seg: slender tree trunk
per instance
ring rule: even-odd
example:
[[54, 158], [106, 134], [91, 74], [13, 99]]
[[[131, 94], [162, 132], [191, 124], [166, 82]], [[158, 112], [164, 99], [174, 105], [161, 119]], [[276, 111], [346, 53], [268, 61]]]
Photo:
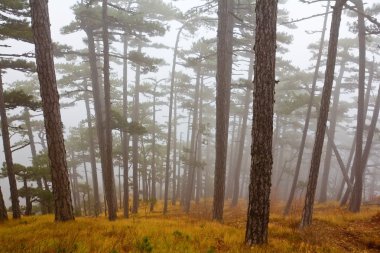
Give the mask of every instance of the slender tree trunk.
[[[183, 25], [179, 30], [177, 34], [174, 51], [173, 58], [172, 66], [171, 81], [171, 85], [169, 99], [169, 108], [168, 129], [168, 137], [166, 149], [166, 154], [165, 181], [164, 206], [163, 213], [165, 214], [167, 213], [168, 199], [169, 184], [170, 166], [170, 149], [171, 145], [172, 129], [172, 121], [173, 103], [175, 84], [175, 79], [176, 63], [178, 47], [181, 32], [183, 28]], [[173, 167], [175, 171], [175, 164]]]
[[[181, 204], [184, 208], [185, 209], [186, 196], [186, 192], [187, 186], [189, 179], [190, 166], [188, 165], [187, 164], [184, 168], [184, 172], [182, 185]], [[188, 120], [187, 125], [187, 131], [186, 144], [187, 149], [189, 145], [190, 133], [190, 129], [191, 115], [191, 111], [189, 110]], [[191, 153], [187, 154], [187, 159], [190, 160], [190, 154]]]
[[[204, 84], [203, 77], [202, 75], [201, 82], [200, 92], [199, 103], [199, 110], [198, 131], [197, 137], [196, 154], [197, 152], [196, 159], [197, 163], [199, 166], [202, 162], [202, 135], [204, 130], [203, 125], [202, 116], [203, 118], [203, 90]], [[198, 204], [200, 200], [202, 193], [202, 184], [203, 186], [202, 179], [202, 171], [203, 167], [197, 166], [197, 176], [196, 195], [195, 202]]]
[[329, 118], [330, 124], [329, 128], [330, 130], [330, 137], [327, 142], [326, 154], [324, 161], [324, 168], [322, 176], [320, 196], [319, 197], [319, 203], [323, 203], [327, 201], [327, 196], [329, 181], [330, 168], [331, 164], [332, 152], [333, 152], [332, 147], [332, 141], [334, 141], [335, 135], [335, 131], [337, 120], [338, 107], [340, 98], [341, 83], [342, 83], [346, 63], [345, 54], [347, 54], [348, 48], [345, 48], [343, 54], [340, 66], [339, 74], [335, 84], [335, 88], [333, 96], [333, 102]]
[[150, 209], [151, 213], [154, 209], [154, 206], [157, 200], [156, 191], [157, 172], [156, 165], [156, 115], [156, 90], [157, 86], [156, 84], [154, 88], [153, 105], [153, 123], [152, 142], [152, 162], [151, 166], [152, 170], [151, 192], [150, 207]]
[[92, 180], [94, 196], [94, 212], [95, 216], [98, 216], [100, 212], [100, 201], [99, 192], [98, 179], [96, 162], [94, 137], [92, 123], [90, 106], [87, 87], [87, 83], [85, 86], [84, 98], [87, 116], [86, 122], [87, 120], [88, 133], [89, 151], [91, 168], [92, 176]]
[[214, 190], [213, 207], [213, 219], [215, 220], [222, 221], [223, 217], [225, 186], [227, 149], [228, 141], [228, 133], [231, 85], [232, 64], [233, 38], [233, 20], [234, 18], [232, 14], [233, 10], [233, 1], [229, 0], [218, 0], [218, 21], [217, 44], [217, 66], [216, 81], [217, 85], [216, 98], [216, 135], [215, 150], [216, 148], [215, 163]]
[[74, 153], [72, 153], [72, 160], [74, 163], [72, 167], [72, 172], [73, 184], [72, 188], [73, 194], [75, 201], [74, 200], [75, 206], [75, 215], [77, 215], [81, 216], [81, 212], [80, 197], [78, 183], [78, 178], [77, 167], [75, 163], [75, 160]]
[[[129, 164], [128, 166], [129, 154], [129, 136], [127, 132], [123, 130], [122, 135], [122, 143], [123, 165], [124, 172], [123, 181], [123, 212], [125, 218], [129, 218], [129, 189], [128, 172]], [[128, 77], [128, 59], [124, 58], [123, 63], [123, 118], [124, 122], [127, 122], [128, 108], [128, 81], [127, 83]], [[123, 43], [124, 57], [128, 55], [128, 38], [126, 33], [123, 38]]]
[[8, 219], [8, 216], [4, 200], [1, 188], [1, 185], [0, 187], [0, 222], [2, 222]]
[[[87, 165], [85, 159], [84, 153], [82, 153], [83, 165], [85, 174], [86, 186], [87, 186], [86, 189], [87, 189], [86, 192], [88, 199], [87, 203], [88, 207], [88, 212], [90, 215], [91, 211], [90, 212], [91, 208], [90, 191], [90, 186], [88, 178]], [[83, 203], [85, 214], [86, 215], [87, 215], [86, 210], [85, 203], [84, 199], [85, 199], [83, 195]]]
[[7, 174], [9, 182], [10, 188], [12, 206], [12, 210], [13, 218], [17, 219], [21, 218], [21, 213], [19, 204], [17, 184], [15, 175], [14, 171], [10, 139], [8, 127], [8, 122], [5, 105], [4, 96], [2, 77], [1, 68], [0, 70], [0, 107], [1, 125], [1, 129], [3, 144], [6, 163]]
[[363, 180], [364, 165], [362, 160], [363, 148], [363, 136], [365, 120], [365, 100], [365, 83], [366, 61], [366, 42], [365, 38], [366, 34], [366, 30], [364, 18], [364, 9], [362, 0], [356, 0], [355, 3], [359, 11], [358, 16], [358, 27], [359, 49], [359, 67], [358, 90], [358, 108], [357, 117], [356, 140], [356, 149], [354, 163], [355, 182], [352, 193], [349, 208], [350, 212], [359, 212], [362, 200]]
[[188, 175], [186, 185], [185, 200], [184, 207], [184, 211], [189, 214], [190, 209], [191, 201], [193, 194], [195, 175], [196, 148], [196, 144], [198, 129], [198, 112], [199, 100], [200, 74], [200, 70], [198, 67], [197, 71], [196, 84], [195, 89], [194, 104], [192, 120], [192, 127], [191, 136], [190, 153], [189, 158]]
[[107, 9], [108, 9], [107, 5], [108, 1], [107, 0], [103, 0], [102, 5], [102, 13], [103, 31], [102, 35], [103, 39], [103, 51], [104, 61], [103, 65], [104, 81], [104, 88], [105, 130], [105, 170], [104, 168], [105, 176], [104, 174], [105, 182], [105, 193], [107, 202], [108, 210], [108, 219], [112, 221], [117, 218], [117, 203], [115, 187], [114, 176], [112, 153], [112, 139], [111, 116], [111, 105], [110, 82], [109, 49], [108, 26]]
[[[372, 119], [370, 124], [367, 138], [365, 146], [361, 160], [363, 170], [362, 173], [362, 177], [364, 177], [365, 168], [366, 168], [368, 160], [371, 150], [374, 134], [376, 130], [376, 125], [378, 120], [380, 104], [380, 87], [379, 87], [377, 96], [374, 108]], [[350, 204], [350, 210], [354, 212], [356, 212], [360, 211], [361, 199], [361, 197], [355, 195], [361, 194], [364, 188], [362, 185], [362, 189], [359, 189], [360, 185], [356, 183], [358, 181], [355, 181], [355, 183], [352, 192], [353, 192], [352, 197]]]
[[288, 216], [291, 206], [293, 200], [297, 185], [301, 166], [303, 154], [305, 147], [306, 140], [308, 131], [311, 114], [312, 107], [315, 94], [316, 86], [318, 78], [320, 65], [323, 52], [324, 43], [328, 17], [330, 5], [330, 0], [329, 0], [327, 4], [321, 38], [319, 46], [319, 51], [313, 78], [311, 92], [306, 116], [305, 123], [302, 136], [295, 170], [295, 174], [293, 178], [291, 189], [285, 208], [283, 214]]
[[312, 219], [314, 200], [317, 182], [322, 151], [330, 103], [330, 100], [334, 75], [336, 59], [340, 24], [342, 11], [343, 7], [347, 0], [337, 0], [333, 12], [330, 35], [328, 51], [328, 56], [326, 65], [325, 80], [322, 95], [321, 106], [320, 108], [314, 145], [313, 150], [310, 170], [309, 179], [307, 187], [306, 197], [300, 227], [304, 228], [312, 224]]
[[[234, 158], [234, 152], [238, 144], [234, 141], [237, 139], [235, 135], [236, 129], [236, 114], [234, 114], [232, 124], [232, 130], [229, 148], [228, 147], [229, 153], [228, 172], [226, 182], [227, 183], [225, 195], [225, 200], [226, 200], [232, 197], [233, 191], [233, 184], [234, 180], [233, 180], [235, 172], [234, 168], [234, 164], [235, 162], [233, 158]], [[240, 130], [236, 131], [239, 132], [239, 131]]]
[[273, 162], [272, 151], [273, 125], [273, 114], [275, 83], [276, 41], [277, 5], [277, 0], [258, 0], [256, 3], [256, 33], [255, 42], [254, 91], [255, 89], [253, 111], [254, 119], [252, 129], [252, 139], [251, 154], [252, 158], [249, 191], [249, 198], [246, 233], [245, 242], [250, 245], [267, 243], [269, 218], [270, 200], [271, 174]]
[[172, 205], [174, 205], [176, 204], [177, 196], [177, 184], [179, 184], [179, 170], [177, 175], [177, 172], [176, 174], [177, 166], [177, 92], [175, 89], [174, 98], [174, 117], [173, 136], [173, 182], [172, 201]]
[[28, 188], [28, 184], [27, 179], [25, 176], [23, 179], [23, 183], [26, 194], [25, 199], [25, 205], [26, 203], [25, 210], [25, 215], [27, 216], [32, 214], [32, 206], [30, 193], [30, 189]]
[[[138, 212], [139, 202], [139, 196], [138, 173], [138, 140], [139, 136], [137, 134], [133, 134], [132, 139], [132, 149], [133, 157], [132, 155], [133, 171], [133, 198], [132, 213], [136, 213]], [[135, 83], [134, 100], [133, 114], [132, 117], [134, 122], [137, 123], [139, 122], [139, 90], [140, 82], [141, 68], [138, 64], [136, 67]], [[141, 44], [140, 43], [138, 46], [138, 50], [137, 50], [140, 54], [142, 49]]]
[[[246, 91], [244, 99], [244, 111], [243, 116], [242, 127], [240, 133], [240, 137], [238, 151], [238, 155], [236, 161], [237, 161], [236, 166], [234, 177], [233, 191], [232, 202], [232, 206], [236, 206], [238, 202], [240, 185], [239, 183], [240, 181], [240, 175], [242, 164], [246, 136], [246, 132], [248, 120], [249, 108], [251, 100], [251, 96], [250, 89]], [[250, 61], [250, 65], [248, 73], [248, 81], [250, 82], [252, 81], [253, 73], [253, 58], [251, 58]]]

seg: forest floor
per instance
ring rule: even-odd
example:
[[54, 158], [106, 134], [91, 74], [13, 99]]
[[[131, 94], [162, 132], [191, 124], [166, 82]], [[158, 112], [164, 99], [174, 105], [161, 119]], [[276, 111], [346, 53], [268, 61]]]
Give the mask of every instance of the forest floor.
[[203, 252], [207, 253], [216, 252], [380, 252], [380, 206], [363, 206], [361, 213], [353, 214], [333, 203], [315, 206], [314, 222], [310, 228], [301, 230], [298, 228], [301, 212], [300, 208], [296, 209], [287, 217], [281, 215], [282, 209], [280, 205], [272, 207], [271, 217], [269, 227], [269, 242], [267, 246], [250, 248], [244, 245], [244, 240], [246, 213], [246, 205], [241, 202], [237, 208], [231, 208], [226, 204], [224, 224], [211, 221], [211, 206], [209, 202], [204, 203], [194, 206], [190, 215], [183, 214], [178, 205], [171, 208], [168, 215], [163, 216], [161, 212], [162, 208], [160, 202], [156, 207], [157, 211], [150, 213], [147, 205], [142, 205], [138, 214], [126, 219], [120, 218], [113, 222], [109, 222], [105, 217], [79, 217], [73, 222], [55, 223], [52, 215], [24, 217], [20, 220], [10, 220], [0, 225], [0, 252], [14, 253], [19, 252], [55, 252], [59, 253], [84, 252], [99, 252], [110, 253], [133, 252]]

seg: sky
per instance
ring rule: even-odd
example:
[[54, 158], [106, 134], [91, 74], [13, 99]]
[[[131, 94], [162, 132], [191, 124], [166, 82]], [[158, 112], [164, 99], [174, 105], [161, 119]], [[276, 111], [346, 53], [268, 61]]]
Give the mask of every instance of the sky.
[[[310, 43], [320, 40], [320, 32], [312, 33], [309, 32], [320, 31], [322, 26], [323, 17], [317, 17], [315, 18], [296, 23], [299, 28], [292, 30], [285, 29], [293, 35], [293, 43], [289, 47], [289, 51], [286, 56], [294, 64], [302, 69], [307, 68], [315, 64], [309, 60], [311, 56], [307, 48]], [[77, 33], [69, 35], [62, 35], [60, 29], [64, 26], [69, 24], [74, 18], [71, 8], [78, 0], [49, 0], [49, 7], [51, 23], [52, 39], [57, 42], [70, 45], [77, 49], [83, 48], [85, 46], [82, 41], [85, 33]], [[303, 4], [296, 0], [288, 0], [287, 4], [279, 6], [288, 10], [290, 17], [295, 20], [312, 15], [323, 13], [325, 8], [324, 3], [308, 4]], [[65, 124], [66, 128], [76, 126], [80, 120], [85, 117], [85, 110], [80, 110], [76, 109], [62, 109], [62, 120]], [[26, 164], [30, 163], [30, 152], [25, 148], [24, 150], [18, 151], [14, 154], [14, 161]], [[182, 10], [186, 10], [201, 3], [199, 0], [180, 0], [172, 2]], [[174, 23], [172, 28], [165, 37], [160, 39], [160, 42], [167, 44], [167, 46], [173, 47], [176, 30]], [[14, 72], [10, 72], [4, 76], [4, 82], [9, 85], [15, 80], [19, 80], [24, 78], [20, 73]], [[0, 184], [3, 188], [4, 198], [9, 206], [9, 200], [8, 183], [7, 179], [0, 179]], [[15, 43], [12, 50], [16, 52], [24, 51], [33, 51], [33, 47], [23, 44]], [[347, 29], [345, 25], [349, 19], [344, 18], [342, 22], [341, 37], [351, 37], [353, 36]], [[3, 148], [0, 144], [0, 163], [4, 162]], [[182, 41], [179, 47], [188, 47], [189, 43], [186, 41]], [[165, 56], [170, 54], [163, 53], [163, 58], [164, 56], [169, 64], [171, 59]], [[205, 34], [205, 36], [216, 36], [216, 34]], [[284, 27], [279, 27], [278, 30], [284, 30]], [[160, 72], [169, 73], [169, 70]]]

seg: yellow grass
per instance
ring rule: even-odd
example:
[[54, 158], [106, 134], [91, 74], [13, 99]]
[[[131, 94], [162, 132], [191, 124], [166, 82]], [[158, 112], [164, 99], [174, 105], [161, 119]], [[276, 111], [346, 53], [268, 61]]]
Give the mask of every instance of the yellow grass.
[[78, 252], [103, 252], [107, 253], [126, 252], [249, 252], [380, 252], [380, 208], [375, 206], [362, 208], [362, 212], [358, 214], [352, 214], [332, 203], [321, 206], [316, 205], [313, 227], [303, 230], [298, 229], [300, 210], [293, 210], [289, 217], [282, 217], [280, 206], [273, 206], [269, 228], [269, 242], [267, 246], [250, 248], [244, 245], [245, 219], [245, 205], [241, 204], [236, 208], [229, 208], [226, 204], [225, 219], [224, 224], [210, 221], [210, 203], [206, 202], [194, 207], [190, 215], [186, 215], [181, 212], [179, 207], [172, 207], [168, 215], [164, 216], [160, 213], [161, 205], [157, 205], [156, 212], [149, 213], [146, 206], [142, 206], [139, 214], [127, 219], [120, 218], [116, 221], [110, 222], [104, 217], [79, 217], [74, 222], [60, 223], [55, 223], [52, 215], [24, 217], [20, 220], [10, 220], [0, 225], [0, 252], [57, 252], [61, 253]]

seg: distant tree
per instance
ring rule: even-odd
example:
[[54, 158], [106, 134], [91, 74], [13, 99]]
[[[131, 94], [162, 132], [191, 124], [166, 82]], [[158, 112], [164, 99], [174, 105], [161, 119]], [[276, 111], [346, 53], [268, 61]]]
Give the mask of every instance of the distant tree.
[[49, 158], [51, 163], [51, 167], [55, 212], [55, 221], [66, 221], [74, 219], [69, 180], [66, 159], [66, 155], [64, 143], [58, 93], [54, 68], [53, 51], [50, 29], [50, 25], [48, 7], [48, 2], [45, 0], [42, 1], [30, 0], [32, 28], [36, 55], [37, 70], [40, 83], [40, 87], [47, 139]]
[[2, 222], [8, 219], [7, 211], [6, 209], [4, 200], [1, 188], [0, 186], [0, 222]]
[[330, 35], [328, 53], [326, 67], [325, 78], [321, 101], [314, 146], [313, 149], [309, 178], [308, 182], [305, 202], [300, 227], [303, 228], [311, 225], [312, 221], [313, 208], [316, 188], [323, 145], [326, 129], [326, 125], [328, 117], [332, 87], [334, 76], [335, 67], [337, 51], [340, 24], [343, 6], [348, 0], [337, 0], [333, 12]]
[[297, 184], [301, 167], [302, 160], [303, 154], [305, 147], [306, 139], [308, 131], [311, 114], [312, 107], [316, 89], [316, 83], [317, 85], [319, 71], [323, 50], [325, 36], [327, 24], [328, 14], [330, 6], [330, 2], [329, 0], [326, 6], [326, 12], [323, 25], [321, 37], [319, 44], [319, 50], [313, 78], [310, 97], [306, 116], [304, 126], [302, 137], [297, 159], [297, 162], [293, 179], [291, 189], [284, 211], [285, 216], [289, 213], [294, 196], [296, 189]]
[[276, 45], [277, 7], [277, 0], [265, 1], [267, 0], [258, 0], [256, 3], [256, 20], [255, 55], [254, 78], [254, 100], [253, 111], [254, 119], [252, 129], [252, 140], [251, 153], [252, 157], [251, 168], [247, 222], [245, 239], [246, 243], [250, 245], [267, 243], [270, 203], [269, 197], [270, 195], [272, 167], [273, 162], [272, 151], [273, 123], [273, 118], [275, 79]]
[[233, 14], [233, 9], [234, 1], [222, 0], [218, 0], [218, 23], [217, 46], [217, 68], [216, 81], [217, 85], [216, 100], [216, 144], [215, 168], [214, 187], [213, 210], [213, 219], [220, 221], [223, 219], [224, 198], [225, 192], [226, 165], [227, 153], [229, 116], [230, 100], [230, 92], [232, 70], [233, 30], [233, 23], [234, 19]]

